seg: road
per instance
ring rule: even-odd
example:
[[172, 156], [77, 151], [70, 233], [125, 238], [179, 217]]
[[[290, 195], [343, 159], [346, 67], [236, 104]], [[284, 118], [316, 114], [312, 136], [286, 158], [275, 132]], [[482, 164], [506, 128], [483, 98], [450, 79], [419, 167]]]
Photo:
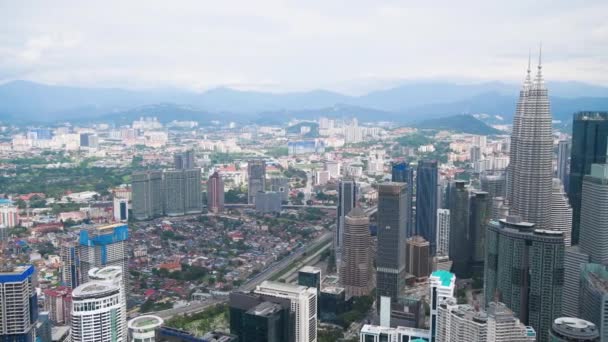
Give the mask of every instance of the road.
[[[323, 244], [327, 243], [332, 237], [332, 232], [326, 232], [311, 243], [298, 249], [286, 257], [276, 262], [240, 286], [236, 291], [245, 291], [245, 292], [253, 290], [255, 286], [268, 279], [288, 266], [295, 260], [302, 256], [306, 252], [308, 252]], [[227, 302], [229, 298], [217, 298], [204, 301], [197, 301], [189, 302], [187, 306], [169, 309], [156, 312], [150, 312], [145, 314], [156, 315], [166, 320], [167, 320], [177, 315], [192, 314], [202, 311], [211, 306], [218, 304]]]

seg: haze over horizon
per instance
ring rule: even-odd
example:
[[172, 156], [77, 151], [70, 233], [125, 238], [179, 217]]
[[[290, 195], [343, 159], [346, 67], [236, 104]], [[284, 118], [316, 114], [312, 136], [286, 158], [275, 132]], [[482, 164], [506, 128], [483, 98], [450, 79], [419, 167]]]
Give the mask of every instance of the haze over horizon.
[[608, 3], [596, 0], [583, 3], [567, 1], [514, 1], [499, 4], [475, 1], [422, 4], [410, 2], [360, 0], [346, 4], [338, 1], [309, 1], [302, 3], [266, 0], [254, 2], [228, 2], [184, 1], [178, 6], [146, 1], [83, 3], [72, 1], [0, 3], [0, 19], [5, 24], [0, 33], [0, 84], [16, 79], [50, 84], [89, 87], [113, 87], [134, 89], [157, 88], [173, 88], [199, 91], [222, 86], [238, 89], [269, 91], [293, 91], [324, 89], [354, 94], [395, 86], [406, 80], [443, 80], [469, 83], [489, 81], [522, 82], [530, 48], [535, 67], [540, 40], [543, 46], [543, 68], [548, 81], [575, 81], [608, 86], [608, 67], [603, 61], [608, 53], [608, 24], [604, 19], [608, 9]]

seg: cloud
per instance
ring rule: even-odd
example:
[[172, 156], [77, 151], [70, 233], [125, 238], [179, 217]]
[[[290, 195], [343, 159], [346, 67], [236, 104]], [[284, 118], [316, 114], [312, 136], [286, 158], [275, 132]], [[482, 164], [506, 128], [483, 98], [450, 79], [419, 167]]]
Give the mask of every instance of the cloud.
[[201, 90], [216, 86], [237, 84], [240, 88], [286, 90], [321, 88], [348, 90], [349, 84], [407, 79], [521, 80], [529, 49], [543, 41], [546, 78], [552, 80], [577, 80], [608, 85], [605, 57], [608, 53], [608, 27], [605, 22], [608, 4], [601, 0], [593, 0], [582, 2], [541, 0], [537, 1], [517, 0], [506, 2], [471, 1], [323, 0], [295, 1], [264, 0], [250, 1], [182, 1], [175, 3], [148, 0], [89, 2], [59, 1], [38, 1], [0, 2], [0, 81], [20, 78], [51, 83], [93, 86], [148, 87], [167, 86]]

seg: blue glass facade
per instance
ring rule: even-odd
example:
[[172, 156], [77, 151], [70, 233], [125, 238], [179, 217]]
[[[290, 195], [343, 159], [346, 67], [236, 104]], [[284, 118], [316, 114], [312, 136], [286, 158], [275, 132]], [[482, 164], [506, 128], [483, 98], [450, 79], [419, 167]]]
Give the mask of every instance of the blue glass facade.
[[406, 239], [414, 235], [415, 235], [414, 219], [413, 214], [414, 181], [414, 170], [408, 163], [404, 162], [401, 162], [392, 164], [391, 173], [391, 182], [402, 182], [407, 184], [407, 189], [405, 205], [406, 221]]
[[422, 236], [429, 242], [432, 255], [435, 255], [436, 247], [436, 222], [438, 203], [438, 165], [437, 161], [420, 161], [417, 168], [416, 183], [416, 235]]

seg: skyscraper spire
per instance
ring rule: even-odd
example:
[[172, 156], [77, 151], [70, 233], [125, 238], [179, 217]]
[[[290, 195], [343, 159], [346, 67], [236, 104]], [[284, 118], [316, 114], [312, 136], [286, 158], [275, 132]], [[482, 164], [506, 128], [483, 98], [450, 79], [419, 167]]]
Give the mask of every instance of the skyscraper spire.
[[529, 90], [531, 85], [531, 50], [529, 50], [528, 66], [527, 70], [526, 75], [523, 86], [523, 90]]
[[537, 74], [535, 80], [534, 84], [534, 88], [541, 89], [544, 85], [544, 81], [542, 75], [542, 42], [539, 46], [539, 57]]

